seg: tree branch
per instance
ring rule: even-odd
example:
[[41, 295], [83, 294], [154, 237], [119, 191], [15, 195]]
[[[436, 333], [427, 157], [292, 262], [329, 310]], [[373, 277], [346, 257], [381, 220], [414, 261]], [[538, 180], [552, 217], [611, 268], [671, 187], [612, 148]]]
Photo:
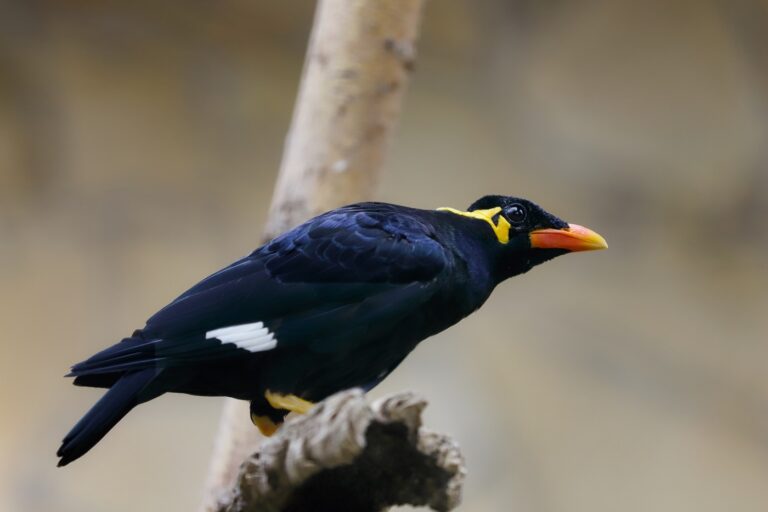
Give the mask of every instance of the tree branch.
[[298, 98], [285, 148], [266, 231], [267, 238], [274, 237], [300, 222], [332, 208], [371, 197], [377, 174], [399, 113], [405, 88], [415, 60], [415, 44], [424, 0], [321, 0], [318, 5], [305, 62]]
[[221, 503], [219, 512], [316, 512], [331, 511], [378, 512], [394, 505], [428, 506], [439, 511], [449, 511], [459, 504], [465, 471], [463, 459], [456, 444], [449, 437], [421, 430], [421, 414], [427, 402], [410, 393], [397, 394], [368, 405], [361, 390], [349, 390], [333, 396], [320, 403], [306, 416], [294, 418], [285, 424], [275, 436], [262, 444], [260, 451], [248, 458], [241, 467], [236, 486], [231, 495]]

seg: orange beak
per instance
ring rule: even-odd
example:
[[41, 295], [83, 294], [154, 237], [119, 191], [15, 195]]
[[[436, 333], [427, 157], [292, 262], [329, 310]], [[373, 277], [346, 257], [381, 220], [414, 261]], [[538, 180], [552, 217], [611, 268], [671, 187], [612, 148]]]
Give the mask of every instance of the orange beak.
[[603, 237], [597, 233], [585, 227], [574, 224], [570, 224], [567, 228], [561, 229], [543, 229], [532, 231], [530, 237], [531, 248], [550, 249], [562, 249], [574, 252], [605, 249], [609, 246]]

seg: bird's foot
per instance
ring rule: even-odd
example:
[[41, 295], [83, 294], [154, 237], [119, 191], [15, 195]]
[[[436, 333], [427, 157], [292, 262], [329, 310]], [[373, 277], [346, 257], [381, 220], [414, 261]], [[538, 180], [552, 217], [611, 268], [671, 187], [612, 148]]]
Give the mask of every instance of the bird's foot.
[[250, 416], [253, 424], [257, 427], [261, 434], [267, 437], [271, 437], [278, 429], [282, 423], [278, 423], [274, 421], [269, 417], [264, 415], [258, 415], [252, 412]]
[[284, 395], [267, 390], [265, 393], [265, 397], [268, 402], [273, 408], [286, 410], [302, 414], [306, 414], [314, 405], [314, 404], [295, 395]]

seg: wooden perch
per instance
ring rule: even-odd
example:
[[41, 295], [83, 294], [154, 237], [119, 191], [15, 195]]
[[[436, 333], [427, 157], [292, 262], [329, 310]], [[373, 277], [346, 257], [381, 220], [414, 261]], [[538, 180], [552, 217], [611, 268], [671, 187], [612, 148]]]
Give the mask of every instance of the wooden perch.
[[[392, 134], [415, 58], [415, 47], [424, 0], [320, 0], [318, 4], [304, 66], [300, 88], [277, 182], [264, 238], [269, 239], [319, 213], [350, 203], [370, 199], [385, 151]], [[258, 445], [261, 438], [250, 422], [247, 402], [227, 398], [216, 439], [207, 482], [203, 494], [203, 512], [214, 511], [233, 484], [240, 464]]]
[[459, 504], [465, 471], [463, 458], [455, 442], [446, 436], [421, 429], [421, 414], [427, 402], [411, 393], [396, 394], [369, 405], [360, 390], [349, 390], [335, 395], [318, 404], [308, 415], [290, 419], [276, 435], [263, 443], [260, 450], [248, 458], [241, 467], [235, 489], [220, 505], [219, 512], [322, 512], [327, 511], [378, 512], [394, 505], [428, 506], [437, 511], [449, 511]]
[[317, 214], [342, 205], [371, 198], [377, 174], [399, 113], [405, 89], [415, 61], [417, 34], [424, 0], [321, 0], [318, 5], [304, 65], [300, 88], [276, 186], [266, 232], [270, 238]]

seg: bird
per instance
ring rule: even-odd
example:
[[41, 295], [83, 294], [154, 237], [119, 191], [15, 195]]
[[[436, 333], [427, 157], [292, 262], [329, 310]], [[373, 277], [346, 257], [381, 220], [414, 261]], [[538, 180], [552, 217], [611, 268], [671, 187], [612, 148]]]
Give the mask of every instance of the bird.
[[61, 467], [84, 455], [133, 408], [168, 392], [205, 396], [226, 396], [249, 401], [251, 420], [264, 435], [273, 435], [289, 412], [306, 413], [315, 403], [339, 391], [355, 387], [368, 391], [385, 379], [421, 341], [452, 326], [481, 307], [498, 284], [565, 253], [608, 248], [605, 239], [590, 229], [564, 221], [527, 199], [489, 194], [472, 203], [466, 210], [452, 208], [420, 209], [381, 202], [356, 203], [323, 213], [269, 241], [241, 259], [202, 280], [150, 317], [143, 328], [72, 367], [69, 375], [77, 386], [109, 388], [64, 438], [57, 453]]

